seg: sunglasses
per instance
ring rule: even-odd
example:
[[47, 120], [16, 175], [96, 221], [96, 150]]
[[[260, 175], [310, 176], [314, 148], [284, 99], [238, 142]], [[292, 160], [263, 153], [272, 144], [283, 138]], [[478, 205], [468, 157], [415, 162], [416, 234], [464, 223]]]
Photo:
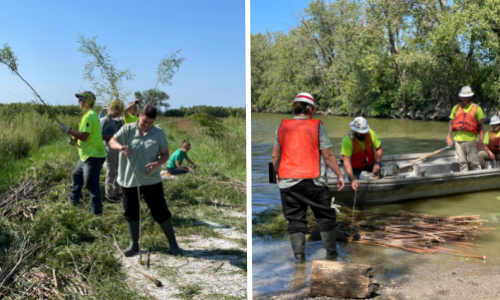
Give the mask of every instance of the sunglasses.
[[500, 124], [496, 124], [494, 125], [490, 125], [492, 126], [496, 126], [494, 127], [499, 126], [500, 126]]
[[80, 97], [79, 96], [78, 101], [84, 101], [84, 98], [82, 97]]

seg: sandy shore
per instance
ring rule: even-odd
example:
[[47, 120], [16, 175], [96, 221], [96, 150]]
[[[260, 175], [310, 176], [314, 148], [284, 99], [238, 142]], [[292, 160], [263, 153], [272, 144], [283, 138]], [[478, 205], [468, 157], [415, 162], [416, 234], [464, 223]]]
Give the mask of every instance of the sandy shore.
[[[386, 300], [394, 300], [413, 299], [417, 300], [450, 299], [458, 300], [481, 299], [500, 299], [500, 266], [480, 266], [464, 266], [442, 273], [426, 273], [400, 276], [380, 281], [375, 277], [373, 281], [380, 284], [380, 289], [369, 299]], [[313, 298], [309, 296], [309, 286], [290, 291], [275, 292], [266, 294], [253, 294], [253, 299], [299, 299], [303, 300], [308, 299], [337, 299], [339, 298], [321, 297]]]

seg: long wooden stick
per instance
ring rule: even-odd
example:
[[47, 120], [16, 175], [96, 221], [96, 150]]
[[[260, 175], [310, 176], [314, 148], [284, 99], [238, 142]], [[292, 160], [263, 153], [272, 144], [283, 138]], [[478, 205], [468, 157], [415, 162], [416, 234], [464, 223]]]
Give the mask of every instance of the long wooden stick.
[[449, 149], [449, 146], [447, 146], [443, 148], [433, 152], [415, 160], [411, 161], [411, 162], [400, 167], [400, 169], [402, 169], [411, 166], [420, 161], [430, 157], [443, 151]]
[[127, 258], [121, 250], [117, 243], [115, 236], [113, 234], [114, 242], [114, 243], [117, 248], [122, 255], [130, 264], [134, 269], [146, 277], [154, 282], [157, 287], [158, 287], [162, 286], [162, 282], [153, 277], [143, 272], [134, 266], [131, 261]]

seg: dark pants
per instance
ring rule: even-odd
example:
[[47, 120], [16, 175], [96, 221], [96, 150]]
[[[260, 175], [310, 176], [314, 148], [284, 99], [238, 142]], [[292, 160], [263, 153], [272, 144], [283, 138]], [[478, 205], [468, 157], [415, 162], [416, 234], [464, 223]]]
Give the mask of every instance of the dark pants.
[[100, 172], [102, 168], [105, 158], [100, 158], [90, 157], [84, 162], [80, 160], [79, 161], [72, 174], [73, 183], [69, 198], [70, 202], [77, 204], [81, 197], [81, 192], [83, 185], [87, 188], [91, 197], [91, 212], [94, 214], [102, 214], [101, 189], [100, 191], [99, 180]]
[[359, 179], [360, 177], [361, 172], [364, 171], [371, 173], [373, 170], [373, 168], [374, 164], [370, 166], [365, 166], [365, 168], [361, 169], [354, 169], [353, 167], [353, 175], [355, 179]]
[[[166, 221], [171, 217], [171, 213], [167, 207], [162, 184], [161, 182], [157, 184], [139, 187], [139, 193], [143, 196], [145, 201], [149, 208], [154, 219], [158, 223], [162, 223]], [[140, 216], [139, 207], [138, 194], [137, 187], [128, 188], [122, 187], [124, 194], [123, 205], [125, 210], [124, 215], [125, 219], [129, 221], [138, 221]]]
[[182, 174], [188, 173], [188, 171], [181, 169], [177, 167], [173, 168], [167, 168], [167, 170], [169, 173], [173, 175]]
[[315, 185], [312, 179], [307, 179], [289, 188], [280, 189], [283, 213], [285, 217], [289, 222], [287, 231], [291, 234], [299, 232], [306, 232], [307, 226], [307, 222], [306, 218], [307, 208], [309, 206], [313, 212], [315, 217], [318, 221], [318, 228], [320, 232], [329, 231], [335, 227], [336, 221], [336, 217], [335, 210], [331, 208], [331, 199], [328, 187], [320, 187]]

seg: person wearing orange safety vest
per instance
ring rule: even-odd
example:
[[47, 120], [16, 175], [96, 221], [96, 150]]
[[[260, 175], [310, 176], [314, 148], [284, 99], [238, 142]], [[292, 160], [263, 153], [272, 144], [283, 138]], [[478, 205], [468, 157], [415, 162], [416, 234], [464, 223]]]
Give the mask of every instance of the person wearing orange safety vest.
[[342, 141], [342, 146], [341, 155], [343, 164], [347, 175], [350, 181], [353, 190], [357, 190], [358, 185], [357, 180], [359, 178], [362, 171], [366, 171], [376, 175], [378, 174], [381, 166], [380, 161], [382, 157], [383, 151], [380, 140], [374, 131], [370, 129], [365, 118], [361, 117], [357, 117], [350, 124], [351, 131], [346, 134]]
[[335, 259], [337, 255], [335, 230], [336, 220], [336, 215], [332, 205], [326, 174], [327, 166], [337, 175], [337, 181], [338, 191], [344, 187], [344, 180], [335, 156], [331, 150], [332, 144], [321, 121], [312, 119], [316, 112], [316, 106], [313, 96], [308, 93], [299, 93], [294, 100], [294, 119], [283, 120], [276, 133], [273, 151], [273, 166], [276, 172], [276, 178], [280, 191], [283, 213], [288, 222], [288, 229], [295, 258], [299, 264], [305, 262], [305, 234], [307, 227], [306, 213], [308, 205], [315, 215], [323, 244], [326, 249], [326, 259]]
[[454, 133], [455, 148], [459, 159], [460, 172], [468, 171], [467, 158], [468, 157], [473, 170], [481, 170], [478, 154], [478, 151], [483, 148], [484, 132], [484, 120], [485, 116], [482, 109], [476, 104], [471, 102], [472, 97], [474, 94], [469, 86], [463, 86], [459, 95], [461, 100], [460, 104], [454, 106], [450, 116], [450, 120], [447, 137], [447, 145], [451, 147], [453, 143], [451, 136], [452, 132]]
[[500, 118], [497, 116], [493, 116], [490, 121], [490, 125], [492, 126], [492, 130], [487, 132], [484, 136], [484, 140], [483, 141], [484, 147], [478, 154], [480, 164], [482, 169], [486, 169], [485, 168], [486, 161], [500, 161]]

